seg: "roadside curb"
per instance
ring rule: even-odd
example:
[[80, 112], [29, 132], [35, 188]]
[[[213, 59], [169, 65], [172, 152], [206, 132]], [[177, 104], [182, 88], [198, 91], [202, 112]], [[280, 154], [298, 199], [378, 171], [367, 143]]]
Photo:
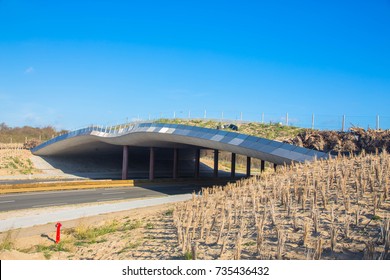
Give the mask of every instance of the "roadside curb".
[[215, 179], [209, 178], [195, 179], [192, 178], [188, 179], [178, 179], [174, 180], [170, 179], [140, 180], [98, 180], [76, 181], [61, 181], [40, 183], [20, 184], [6, 184], [0, 185], [0, 194], [9, 194], [30, 192], [53, 191], [58, 191], [73, 190], [86, 189], [107, 188], [124, 187], [145, 186], [157, 184], [179, 184], [184, 182], [187, 183], [204, 183], [208, 182], [218, 184], [232, 182], [239, 180], [238, 177], [236, 180], [227, 178], [221, 178]]

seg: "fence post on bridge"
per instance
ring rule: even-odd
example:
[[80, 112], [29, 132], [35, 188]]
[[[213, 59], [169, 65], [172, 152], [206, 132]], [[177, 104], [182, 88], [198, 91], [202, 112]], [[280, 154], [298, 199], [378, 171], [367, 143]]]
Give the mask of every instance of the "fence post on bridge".
[[380, 118], [378, 114], [376, 117], [376, 130], [379, 130], [380, 128]]
[[288, 115], [288, 111], [286, 114], [286, 126], [288, 126], [289, 122]]
[[312, 120], [311, 129], [314, 129], [314, 121], [315, 121], [314, 117], [314, 113], [312, 113]]

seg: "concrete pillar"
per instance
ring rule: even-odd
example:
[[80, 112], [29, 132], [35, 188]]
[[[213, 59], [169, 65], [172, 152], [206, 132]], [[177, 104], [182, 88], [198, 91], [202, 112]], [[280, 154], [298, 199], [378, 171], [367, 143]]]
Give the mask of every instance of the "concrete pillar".
[[179, 149], [175, 148], [173, 150], [173, 179], [177, 179], [178, 175], [178, 150]]
[[236, 154], [234, 153], [232, 153], [231, 158], [231, 178], [234, 178], [235, 176], [236, 160]]
[[219, 152], [216, 148], [214, 151], [214, 177], [217, 178], [218, 176], [218, 166], [219, 156]]
[[196, 149], [195, 154], [195, 178], [198, 178], [200, 175], [200, 149]]
[[264, 172], [265, 168], [265, 161], [263, 160], [261, 160], [261, 172]]
[[154, 147], [150, 147], [150, 158], [149, 175], [149, 180], [154, 180], [154, 162], [155, 164], [154, 155]]
[[122, 180], [127, 180], [128, 178], [128, 146], [124, 145], [126, 146], [123, 146], [123, 156], [122, 173]]
[[246, 176], [249, 177], [251, 176], [251, 157], [247, 157], [246, 170]]
[[275, 173], [277, 169], [277, 164], [275, 163], [273, 164], [274, 168]]

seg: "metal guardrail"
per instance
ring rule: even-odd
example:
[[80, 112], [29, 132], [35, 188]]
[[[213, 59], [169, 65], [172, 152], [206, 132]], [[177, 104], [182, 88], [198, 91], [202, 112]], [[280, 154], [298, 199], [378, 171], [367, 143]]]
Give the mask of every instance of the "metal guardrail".
[[[130, 123], [111, 126], [110, 127], [96, 126], [94, 125], [79, 129], [59, 135], [37, 146], [30, 150], [34, 152], [42, 148], [52, 144], [66, 139], [84, 135], [90, 135], [94, 132], [99, 132], [107, 134], [103, 136], [109, 137], [118, 136], [122, 134], [126, 133], [130, 131], [135, 127], [142, 123], [143, 124], [148, 124], [143, 122], [138, 122], [134, 123]], [[151, 125], [154, 122], [150, 122]]]
[[[141, 123], [136, 122], [108, 127], [92, 126], [67, 133], [54, 138], [32, 149], [33, 153], [37, 152], [39, 155], [39, 150], [58, 142], [68, 139], [85, 135], [91, 135], [100, 138], [102, 142], [106, 142], [103, 138], [117, 138], [123, 135], [128, 135], [132, 133], [148, 133], [161, 134], [162, 139], [167, 139], [168, 135], [176, 136], [180, 143], [215, 149], [219, 149], [266, 160], [278, 164], [282, 164], [286, 162], [297, 161], [301, 162], [318, 158], [327, 158], [328, 154], [318, 151], [263, 138], [222, 130], [178, 124], [158, 123], [153, 122]], [[112, 143], [115, 139], [106, 141]], [[186, 137], [184, 141], [182, 137]]]

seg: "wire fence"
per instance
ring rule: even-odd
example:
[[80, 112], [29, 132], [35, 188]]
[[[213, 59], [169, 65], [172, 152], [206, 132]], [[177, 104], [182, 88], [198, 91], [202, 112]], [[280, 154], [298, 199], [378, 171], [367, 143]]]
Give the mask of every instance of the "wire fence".
[[[192, 111], [183, 111], [163, 112], [133, 116], [113, 122], [108, 122], [98, 126], [115, 126], [121, 123], [126, 123], [155, 121], [159, 119], [173, 119], [210, 120], [220, 122], [243, 123], [254, 122], [268, 124], [278, 124], [297, 127], [324, 130], [347, 131], [353, 127], [360, 127], [366, 129], [390, 129], [390, 116], [372, 115], [374, 116], [352, 115], [336, 115], [310, 114], [306, 114], [272, 113], [261, 112], [257, 113], [240, 112], [224, 111], [220, 112], [203, 110], [204, 111]], [[93, 124], [84, 126], [82, 127], [90, 126]]]

